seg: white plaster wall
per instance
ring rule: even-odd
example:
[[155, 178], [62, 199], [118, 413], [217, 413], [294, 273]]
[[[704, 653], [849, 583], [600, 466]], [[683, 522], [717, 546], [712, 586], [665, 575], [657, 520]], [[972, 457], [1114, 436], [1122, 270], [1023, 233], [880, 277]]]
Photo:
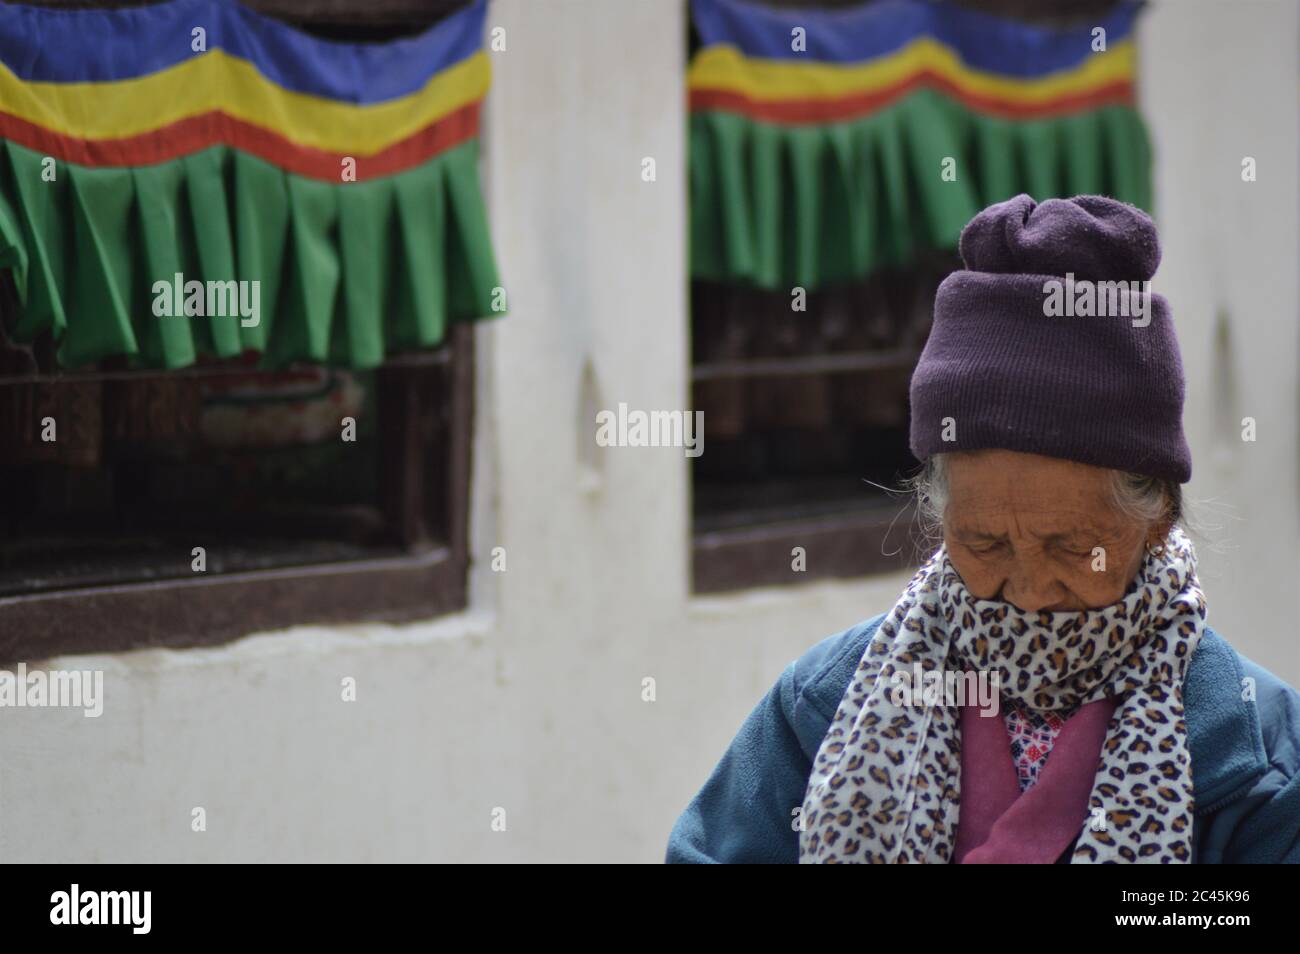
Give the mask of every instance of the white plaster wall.
[[[1156, 216], [1165, 255], [1154, 286], [1171, 300], [1189, 384], [1184, 422], [1194, 456], [1193, 479], [1187, 489], [1207, 529], [1198, 542], [1201, 580], [1208, 599], [1210, 623], [1242, 652], [1300, 686], [1300, 646], [1296, 624], [1300, 535], [1297, 428], [1300, 299], [1297, 290], [1300, 148], [1300, 5], [1294, 0], [1255, 0], [1236, 4], [1213, 0], [1165, 0], [1150, 7], [1140, 32], [1141, 101], [1156, 147]], [[1221, 308], [1229, 317], [1231, 355], [1216, 345], [1215, 314]], [[1241, 181], [1242, 158], [1255, 157], [1259, 176], [1253, 184]], [[1257, 441], [1241, 441], [1241, 419], [1256, 418]]]
[[[256, 636], [223, 648], [58, 659], [59, 666], [106, 669], [105, 714], [96, 721], [58, 710], [5, 710], [0, 717], [0, 859], [19, 861], [279, 860], [660, 861], [668, 830], [744, 717], [787, 662], [821, 638], [889, 607], [906, 580], [904, 574], [696, 600], [688, 596], [688, 489], [685, 457], [671, 449], [592, 449], [580, 440], [583, 370], [589, 361], [599, 405], [671, 410], [686, 402], [683, 7], [674, 0], [495, 0], [488, 24], [507, 28], [507, 52], [497, 55], [486, 133], [488, 199], [512, 314], [481, 333], [472, 531], [476, 556], [506, 547], [506, 573], [474, 567], [470, 612], [423, 625], [313, 628]], [[1160, 214], [1167, 252], [1159, 288], [1173, 300], [1189, 368], [1189, 432], [1198, 461], [1193, 493], [1231, 498], [1242, 520], [1231, 531], [1253, 574], [1228, 559], [1205, 558], [1214, 623], [1259, 659], [1300, 681], [1292, 641], [1296, 559], [1296, 18], [1294, 2], [1254, 3], [1185, 18], [1164, 7], [1150, 12], [1144, 34], [1144, 95], [1160, 153]], [[1262, 421], [1258, 445], [1231, 448], [1219, 472], [1203, 463], [1211, 441], [1209, 291], [1221, 293], [1239, 323], [1240, 401]], [[1234, 138], [1251, 141], [1265, 180], [1238, 194]], [[339, 701], [342, 677], [358, 679], [358, 702]], [[192, 807], [207, 809], [208, 832], [190, 831]], [[1196, 63], [1230, 78], [1199, 81], [1187, 68]], [[656, 158], [658, 181], [641, 182], [641, 159]], [[657, 702], [641, 702], [641, 679], [657, 679]], [[491, 831], [491, 811], [506, 808], [507, 832]], [[1258, 86], [1259, 104], [1228, 95]], [[1217, 152], [1229, 166], [1211, 182]]]

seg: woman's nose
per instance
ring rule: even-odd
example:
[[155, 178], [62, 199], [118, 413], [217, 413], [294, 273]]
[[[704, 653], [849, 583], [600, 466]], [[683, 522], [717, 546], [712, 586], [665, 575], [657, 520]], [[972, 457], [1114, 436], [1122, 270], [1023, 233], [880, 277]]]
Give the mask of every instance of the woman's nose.
[[1054, 609], [1066, 596], [1065, 588], [1049, 574], [1039, 571], [1032, 567], [1025, 567], [1016, 569], [1005, 581], [1002, 592], [1005, 600], [1025, 612], [1035, 612]]

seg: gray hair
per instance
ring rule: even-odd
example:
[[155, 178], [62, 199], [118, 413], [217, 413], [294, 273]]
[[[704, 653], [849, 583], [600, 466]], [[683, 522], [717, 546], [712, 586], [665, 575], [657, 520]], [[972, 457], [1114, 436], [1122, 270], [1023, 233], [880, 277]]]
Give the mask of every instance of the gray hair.
[[[1182, 487], [1177, 481], [1111, 469], [1111, 497], [1116, 509], [1146, 527], [1166, 519], [1172, 525], [1186, 526], [1186, 518]], [[918, 474], [906, 482], [915, 497], [923, 531], [929, 536], [940, 535], [945, 510], [948, 502], [948, 472], [946, 454], [935, 454], [929, 457]]]

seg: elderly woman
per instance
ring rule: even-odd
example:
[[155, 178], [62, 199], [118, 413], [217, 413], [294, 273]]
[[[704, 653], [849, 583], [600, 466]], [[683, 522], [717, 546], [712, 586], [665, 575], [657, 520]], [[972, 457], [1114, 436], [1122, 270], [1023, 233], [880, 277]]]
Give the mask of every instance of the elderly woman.
[[1207, 863], [1300, 861], [1300, 694], [1236, 652], [1208, 626], [1193, 547], [1182, 528], [1181, 484], [1190, 479], [1191, 460], [1182, 429], [1183, 374], [1168, 302], [1146, 290], [1160, 257], [1152, 220], [1132, 207], [1095, 195], [1036, 203], [1024, 195], [980, 212], [960, 237], [965, 269], [948, 276], [937, 293], [933, 328], [911, 383], [911, 449], [926, 465], [918, 485], [922, 505], [941, 521], [943, 543], [917, 572], [891, 611], [823, 641], [790, 665], [752, 714], [671, 833], [669, 862]]

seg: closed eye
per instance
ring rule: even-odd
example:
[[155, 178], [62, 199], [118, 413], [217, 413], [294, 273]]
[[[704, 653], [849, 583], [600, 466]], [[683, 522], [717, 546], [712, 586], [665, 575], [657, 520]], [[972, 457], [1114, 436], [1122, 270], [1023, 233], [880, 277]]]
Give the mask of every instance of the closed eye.
[[1059, 541], [1055, 544], [1055, 548], [1060, 552], [1071, 556], [1082, 557], [1088, 557], [1092, 556], [1093, 548], [1073, 541], [1067, 542], [1063, 541]]

